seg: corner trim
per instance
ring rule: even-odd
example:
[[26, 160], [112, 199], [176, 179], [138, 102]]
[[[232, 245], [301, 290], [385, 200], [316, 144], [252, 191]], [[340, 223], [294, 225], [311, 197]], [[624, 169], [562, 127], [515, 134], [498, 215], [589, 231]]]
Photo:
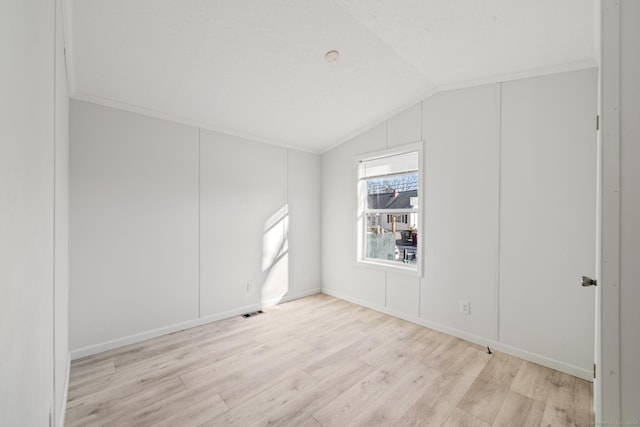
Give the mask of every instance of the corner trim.
[[65, 54], [64, 56], [67, 78], [67, 85], [69, 94], [75, 93], [75, 70], [74, 66], [73, 31], [73, 6], [71, 0], [61, 0], [62, 16], [62, 23], [63, 29]]
[[622, 178], [621, 156], [625, 154], [621, 145], [622, 134], [621, 121], [621, 73], [623, 69], [621, 63], [623, 45], [621, 29], [623, 17], [622, 2], [618, 0], [602, 0], [600, 4], [601, 10], [601, 63], [599, 79], [599, 94], [598, 111], [601, 121], [601, 129], [598, 133], [598, 156], [597, 243], [596, 277], [599, 285], [596, 289], [596, 321], [595, 362], [599, 371], [594, 386], [594, 403], [595, 421], [597, 425], [616, 423], [623, 418], [623, 406], [621, 343], [620, 317], [621, 295], [621, 246]]
[[71, 353], [67, 353], [67, 366], [65, 378], [65, 383], [61, 406], [59, 409], [60, 413], [59, 414], [57, 426], [64, 427], [67, 404], [69, 384], [70, 379], [71, 359]]
[[392, 316], [423, 326], [427, 327], [446, 334], [477, 344], [484, 346], [488, 345], [493, 349], [521, 358], [525, 360], [563, 372], [591, 382], [593, 379], [592, 371], [575, 366], [509, 345], [473, 334], [435, 322], [420, 318], [387, 308], [322, 287], [322, 293]]

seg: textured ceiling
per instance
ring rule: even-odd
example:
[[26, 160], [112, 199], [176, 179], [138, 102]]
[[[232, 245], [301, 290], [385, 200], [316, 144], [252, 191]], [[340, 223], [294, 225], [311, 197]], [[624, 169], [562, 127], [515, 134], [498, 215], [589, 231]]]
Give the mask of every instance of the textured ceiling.
[[[584, 0], [181, 0], [65, 0], [68, 63], [72, 97], [139, 112], [280, 145], [320, 152], [341, 142], [439, 90], [532, 75], [594, 66], [594, 3]], [[323, 54], [334, 48], [342, 53], [337, 63], [326, 63]]]

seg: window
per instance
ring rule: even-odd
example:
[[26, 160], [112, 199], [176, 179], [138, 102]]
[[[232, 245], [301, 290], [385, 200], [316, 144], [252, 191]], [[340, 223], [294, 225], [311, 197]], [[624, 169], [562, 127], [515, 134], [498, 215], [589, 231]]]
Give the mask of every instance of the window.
[[415, 272], [420, 274], [421, 246], [420, 231], [421, 221], [420, 214], [421, 142], [392, 150], [388, 150], [358, 157], [357, 164], [358, 211], [357, 216], [357, 246], [358, 262], [366, 264]]

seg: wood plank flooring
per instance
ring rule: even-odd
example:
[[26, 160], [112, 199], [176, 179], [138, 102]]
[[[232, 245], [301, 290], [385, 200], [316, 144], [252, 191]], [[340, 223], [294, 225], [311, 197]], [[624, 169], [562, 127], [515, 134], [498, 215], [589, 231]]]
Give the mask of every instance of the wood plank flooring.
[[591, 383], [499, 352], [490, 355], [480, 346], [322, 294], [268, 308], [264, 314], [246, 319], [239, 316], [178, 332], [72, 362], [66, 418], [66, 426], [245, 426], [278, 425], [303, 426], [511, 426], [593, 426]]

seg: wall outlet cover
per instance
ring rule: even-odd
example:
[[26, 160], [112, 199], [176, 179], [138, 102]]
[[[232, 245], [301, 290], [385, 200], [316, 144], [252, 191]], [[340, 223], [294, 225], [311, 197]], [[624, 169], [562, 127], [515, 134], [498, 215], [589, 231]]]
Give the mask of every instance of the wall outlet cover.
[[460, 313], [466, 314], [469, 315], [470, 313], [470, 302], [465, 300], [460, 300], [459, 303], [459, 309]]

